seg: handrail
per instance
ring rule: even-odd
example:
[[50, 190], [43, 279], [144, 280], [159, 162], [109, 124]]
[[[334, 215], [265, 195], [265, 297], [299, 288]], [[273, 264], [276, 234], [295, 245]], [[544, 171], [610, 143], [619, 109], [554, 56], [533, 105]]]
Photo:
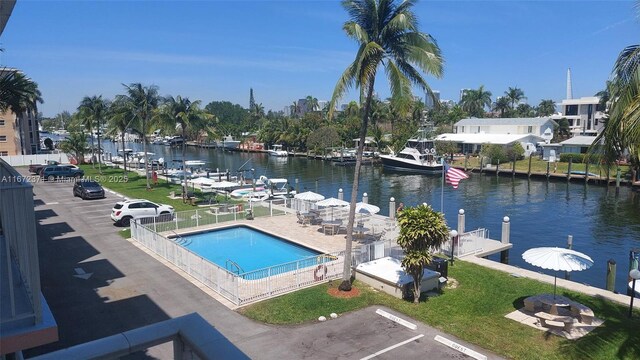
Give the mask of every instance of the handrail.
[[173, 230], [168, 230], [170, 231], [175, 235], [178, 240], [179, 241], [174, 241], [179, 244], [183, 244], [187, 241], [185, 239]]
[[228, 265], [230, 263], [237, 268], [237, 274], [244, 273], [244, 270], [235, 262], [233, 260], [227, 259], [225, 263], [225, 268], [230, 271]]

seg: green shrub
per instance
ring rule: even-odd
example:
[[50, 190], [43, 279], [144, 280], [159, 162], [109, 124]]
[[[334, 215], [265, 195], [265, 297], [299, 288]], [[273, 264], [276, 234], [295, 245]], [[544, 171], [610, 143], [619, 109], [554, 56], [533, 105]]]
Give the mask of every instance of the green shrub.
[[560, 154], [560, 162], [567, 162], [567, 164], [570, 160], [571, 158], [573, 163], [584, 163], [585, 155], [586, 154], [567, 153], [564, 153]]

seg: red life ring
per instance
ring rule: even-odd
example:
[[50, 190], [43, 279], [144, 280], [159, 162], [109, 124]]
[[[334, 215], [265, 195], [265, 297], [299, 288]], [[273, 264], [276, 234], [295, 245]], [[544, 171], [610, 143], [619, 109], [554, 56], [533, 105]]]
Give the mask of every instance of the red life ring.
[[238, 204], [237, 206], [238, 212], [242, 212], [243, 211], [243, 207], [242, 204]]
[[323, 280], [327, 273], [327, 268], [325, 265], [321, 264], [315, 269], [314, 274], [314, 281], [319, 281]]

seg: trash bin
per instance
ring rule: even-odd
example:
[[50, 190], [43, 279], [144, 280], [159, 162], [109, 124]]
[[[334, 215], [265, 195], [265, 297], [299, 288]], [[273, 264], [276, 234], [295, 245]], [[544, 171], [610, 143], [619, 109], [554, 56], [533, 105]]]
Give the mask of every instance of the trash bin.
[[426, 266], [426, 268], [440, 273], [442, 278], [443, 277], [448, 278], [448, 261], [445, 259], [437, 257], [434, 257], [431, 262], [431, 263]]

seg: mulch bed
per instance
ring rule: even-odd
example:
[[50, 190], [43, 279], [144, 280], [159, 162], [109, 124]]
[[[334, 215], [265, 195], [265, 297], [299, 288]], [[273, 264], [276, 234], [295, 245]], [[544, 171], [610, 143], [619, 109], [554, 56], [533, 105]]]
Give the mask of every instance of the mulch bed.
[[340, 291], [337, 287], [335, 288], [329, 288], [327, 291], [328, 294], [334, 297], [339, 298], [343, 298], [347, 299], [356, 297], [360, 296], [361, 292], [358, 288], [352, 286], [351, 291], [347, 292], [343, 291]]

